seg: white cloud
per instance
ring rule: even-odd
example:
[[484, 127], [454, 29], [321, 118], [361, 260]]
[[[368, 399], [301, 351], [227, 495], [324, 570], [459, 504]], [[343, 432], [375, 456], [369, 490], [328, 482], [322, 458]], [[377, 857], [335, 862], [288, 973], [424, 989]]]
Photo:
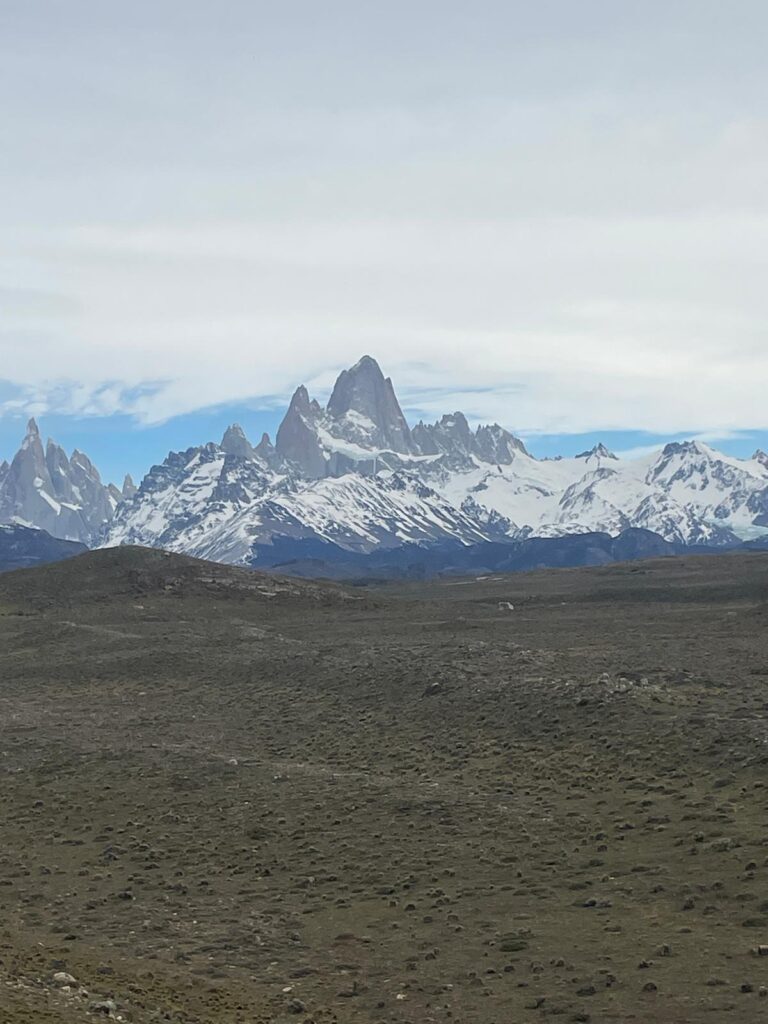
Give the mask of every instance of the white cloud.
[[29, 408], [93, 414], [126, 411], [148, 424], [205, 406], [256, 398], [268, 405], [306, 379], [327, 390], [332, 374], [367, 351], [378, 357], [415, 413], [436, 414], [455, 408], [527, 433], [620, 429], [715, 433], [768, 427], [765, 254], [768, 243], [768, 118], [761, 28], [768, 27], [765, 7], [748, 3], [739, 20], [698, 4], [616, 5], [558, 0], [539, 5], [488, 4], [482, 19], [454, 5], [391, 6], [349, 19], [350, 5], [331, 3], [322, 18], [298, 19], [235, 2], [231, 23], [184, 4], [184, 19], [152, 12], [153, 36], [146, 34], [147, 0], [129, 6], [119, 24], [86, 0], [71, 0], [65, 18], [29, 22], [22, 4], [10, 18], [0, 68], [14, 85], [0, 113], [0, 136], [14, 141], [3, 153], [0, 187], [17, 198], [0, 215], [0, 375], [22, 390]]
[[[423, 390], [440, 389], [439, 400], [479, 418], [493, 418], [522, 431], [574, 432], [626, 428], [666, 431], [734, 430], [768, 426], [763, 390], [768, 364], [762, 329], [768, 315], [759, 252], [768, 235], [768, 219], [705, 216], [651, 221], [540, 220], [501, 222], [388, 222], [119, 227], [113, 225], [52, 235], [34, 251], [50, 277], [60, 265], [72, 298], [68, 317], [45, 308], [9, 316], [0, 339], [3, 375], [72, 411], [129, 411], [149, 423], [208, 405], [285, 393], [298, 383], [349, 364], [366, 350], [377, 356], [415, 406], [427, 412], [445, 411]], [[137, 394], [132, 390], [150, 382], [162, 382]]]

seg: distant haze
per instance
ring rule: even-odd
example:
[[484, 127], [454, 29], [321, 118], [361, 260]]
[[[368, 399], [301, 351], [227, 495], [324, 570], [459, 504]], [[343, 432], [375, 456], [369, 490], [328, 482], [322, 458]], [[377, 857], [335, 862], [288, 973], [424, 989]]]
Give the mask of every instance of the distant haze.
[[[472, 421], [495, 420], [525, 436], [631, 432], [729, 439], [768, 431], [768, 290], [765, 285], [768, 238], [767, 6], [763, 2], [542, 0], [534, 2], [265, 2], [5, 0], [0, 9], [0, 458], [14, 449], [22, 416], [42, 415], [76, 444], [94, 418], [128, 432], [152, 429], [159, 459], [180, 432], [158, 426], [223, 407], [270, 418], [302, 380], [321, 395], [342, 368], [370, 350], [394, 379], [410, 419], [462, 409]], [[201, 440], [192, 420], [189, 444]]]

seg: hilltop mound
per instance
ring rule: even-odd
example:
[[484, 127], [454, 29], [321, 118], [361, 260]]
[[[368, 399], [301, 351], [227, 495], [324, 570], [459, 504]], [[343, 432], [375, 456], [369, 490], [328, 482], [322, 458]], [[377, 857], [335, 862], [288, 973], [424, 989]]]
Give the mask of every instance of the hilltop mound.
[[125, 546], [88, 552], [63, 562], [5, 573], [0, 580], [0, 602], [29, 605], [36, 608], [71, 606], [131, 598], [168, 597], [179, 599], [201, 597], [241, 599], [327, 605], [359, 601], [363, 598], [336, 585], [297, 580], [214, 563], [157, 549]]

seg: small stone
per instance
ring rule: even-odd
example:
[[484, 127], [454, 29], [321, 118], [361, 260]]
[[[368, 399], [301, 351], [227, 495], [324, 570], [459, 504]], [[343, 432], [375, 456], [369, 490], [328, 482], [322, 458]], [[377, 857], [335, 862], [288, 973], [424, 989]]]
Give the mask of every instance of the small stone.
[[117, 1011], [117, 1004], [111, 999], [101, 1000], [90, 1004], [90, 1010], [95, 1013], [99, 1013], [106, 1016], [110, 1016]]
[[76, 980], [72, 975], [62, 971], [59, 971], [53, 974], [53, 983], [58, 987], [72, 986], [77, 984]]

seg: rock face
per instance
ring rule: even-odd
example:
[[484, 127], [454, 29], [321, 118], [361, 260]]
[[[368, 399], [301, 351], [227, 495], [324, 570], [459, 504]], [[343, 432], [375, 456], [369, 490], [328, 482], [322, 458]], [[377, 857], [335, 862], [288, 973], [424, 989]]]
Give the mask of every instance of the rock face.
[[377, 362], [371, 356], [364, 356], [355, 366], [340, 373], [325, 409], [311, 399], [304, 385], [297, 389], [277, 434], [275, 449], [276, 456], [305, 478], [339, 477], [351, 472], [370, 477], [386, 470], [416, 472], [439, 457], [441, 468], [455, 470], [474, 468], [475, 461], [509, 466], [517, 453], [525, 453], [523, 442], [498, 425], [480, 427], [472, 431], [461, 411], [445, 417], [435, 424], [420, 423], [411, 431], [401, 409], [390, 378], [385, 378]]
[[376, 361], [365, 355], [355, 366], [342, 372], [337, 380], [327, 406], [324, 410], [316, 400], [311, 400], [305, 386], [299, 387], [294, 394], [287, 413], [277, 433], [275, 449], [278, 458], [288, 463], [303, 476], [313, 479], [329, 476], [338, 477], [350, 471], [370, 475], [376, 472], [378, 462], [383, 459], [382, 466], [398, 466], [398, 455], [408, 456], [417, 452], [410, 430], [397, 400], [391, 380], [385, 379]]
[[98, 472], [87, 456], [75, 449], [70, 458], [61, 447], [49, 440], [44, 450], [37, 423], [31, 419], [20, 449], [10, 464], [4, 463], [0, 471], [0, 523], [13, 523], [37, 527], [56, 537], [90, 544], [101, 536], [111, 521], [121, 495], [118, 489], [103, 485]]
[[127, 499], [133, 497], [137, 490], [137, 488], [131, 475], [126, 473], [122, 489], [120, 492], [119, 491], [121, 499]]
[[456, 412], [451, 415], [445, 415], [435, 424], [418, 423], [412, 433], [416, 450], [423, 455], [437, 455], [444, 456], [453, 469], [469, 469], [477, 462], [501, 465], [511, 465], [517, 453], [528, 454], [523, 442], [497, 424], [478, 427], [473, 433], [463, 413]]
[[232, 424], [224, 433], [220, 446], [222, 450], [228, 454], [244, 458], [253, 458], [255, 453], [254, 449], [248, 440], [242, 428], [239, 424]]
[[278, 458], [290, 464], [300, 475], [310, 478], [319, 478], [327, 475], [328, 465], [318, 438], [318, 428], [323, 418], [323, 412], [317, 401], [310, 401], [307, 389], [301, 385], [294, 393], [287, 412], [277, 432], [275, 450]]
[[576, 458], [587, 460], [599, 460], [606, 459], [618, 461], [618, 457], [603, 444], [599, 443], [589, 450], [578, 454]]
[[377, 361], [366, 355], [350, 369], [342, 372], [337, 380], [327, 407], [327, 415], [340, 427], [340, 435], [369, 447], [388, 449], [401, 453], [411, 453], [414, 449], [409, 428], [396, 397], [391, 379], [385, 379]]

